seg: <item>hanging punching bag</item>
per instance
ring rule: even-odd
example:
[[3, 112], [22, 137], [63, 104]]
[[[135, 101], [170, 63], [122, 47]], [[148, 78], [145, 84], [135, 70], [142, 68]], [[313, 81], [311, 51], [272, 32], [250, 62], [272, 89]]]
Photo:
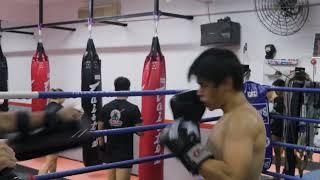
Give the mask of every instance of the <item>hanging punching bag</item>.
[[[158, 37], [154, 37], [152, 43], [151, 51], [146, 58], [144, 65], [142, 80], [142, 90], [166, 90], [166, 76], [165, 59], [161, 52], [159, 41]], [[163, 123], [164, 118], [165, 114], [165, 95], [157, 96], [142, 96], [142, 116], [144, 125]], [[156, 130], [144, 132], [144, 136], [140, 137], [140, 141], [139, 152], [140, 157], [158, 155], [163, 154], [163, 147], [159, 143], [159, 135], [162, 130]], [[163, 160], [153, 161], [152, 162], [139, 164], [139, 180], [163, 180]]]
[[[8, 91], [8, 70], [6, 58], [3, 53], [1, 46], [1, 43], [0, 45], [0, 91]], [[0, 111], [8, 111], [8, 100], [6, 99], [0, 99]]]
[[[48, 57], [45, 53], [42, 42], [38, 42], [37, 46], [37, 50], [33, 56], [31, 67], [32, 92], [33, 91], [49, 91], [50, 87], [50, 77], [49, 62]], [[32, 99], [32, 111], [41, 111], [44, 109], [47, 104], [47, 99]]]
[[[82, 91], [102, 91], [101, 76], [101, 62], [96, 51], [94, 43], [92, 39], [90, 38], [87, 43], [87, 48], [82, 60], [81, 88]], [[93, 131], [97, 130], [97, 119], [98, 115], [102, 108], [102, 97], [93, 97], [91, 98], [82, 98], [82, 107], [84, 111], [84, 115], [82, 119], [82, 123]], [[98, 152], [98, 144], [97, 140], [96, 140], [88, 144], [83, 145], [83, 161], [86, 166], [90, 166], [100, 164], [103, 162], [99, 159]]]

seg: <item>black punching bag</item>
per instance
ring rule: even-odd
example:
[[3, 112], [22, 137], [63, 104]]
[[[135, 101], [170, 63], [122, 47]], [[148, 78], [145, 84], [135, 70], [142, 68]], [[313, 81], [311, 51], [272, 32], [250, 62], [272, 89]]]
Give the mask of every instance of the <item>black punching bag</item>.
[[[0, 45], [0, 91], [4, 91], [7, 92], [8, 90], [8, 68], [6, 58], [3, 53], [1, 46], [1, 43]], [[1, 99], [0, 104], [0, 111], [8, 111], [8, 101], [6, 98], [5, 100]]]
[[[101, 62], [96, 51], [94, 43], [92, 39], [90, 38], [87, 43], [87, 48], [82, 60], [81, 86], [81, 91], [102, 91], [101, 78]], [[92, 131], [97, 131], [97, 119], [98, 115], [102, 108], [102, 97], [93, 97], [91, 98], [82, 98], [82, 107], [84, 111], [84, 114], [82, 118], [82, 123], [86, 126]], [[102, 162], [99, 157], [98, 150], [98, 141], [96, 140], [90, 143], [83, 146], [83, 161], [86, 166], [90, 166], [95, 165], [103, 163]]]

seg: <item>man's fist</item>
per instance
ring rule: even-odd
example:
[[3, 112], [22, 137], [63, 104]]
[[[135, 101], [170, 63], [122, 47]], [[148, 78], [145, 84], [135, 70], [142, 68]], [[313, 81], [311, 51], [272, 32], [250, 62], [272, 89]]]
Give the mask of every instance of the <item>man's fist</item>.
[[15, 154], [13, 150], [6, 144], [4, 143], [0, 143], [0, 171], [1, 171], [7, 168], [13, 168], [17, 165], [16, 164], [17, 159], [15, 158]]
[[201, 118], [205, 110], [205, 105], [201, 102], [196, 90], [190, 90], [192, 91], [187, 91], [174, 95], [170, 101], [170, 105], [173, 113], [174, 119], [182, 118], [186, 120], [189, 120], [198, 122]]
[[213, 158], [212, 153], [205, 147], [201, 145], [201, 138], [200, 133], [199, 122], [205, 110], [205, 106], [201, 102], [195, 91], [188, 91], [175, 95], [170, 101], [173, 114], [175, 121], [174, 123], [163, 130], [160, 136], [160, 143], [168, 147], [177, 157], [189, 171], [193, 174], [197, 174], [200, 166], [204, 161], [210, 158]]
[[198, 171], [202, 163], [206, 160], [213, 157], [212, 153], [208, 150], [205, 146], [201, 145], [201, 140], [199, 126], [197, 122], [181, 120], [176, 120], [172, 125], [168, 127], [163, 130], [160, 136], [160, 143], [167, 146], [177, 157], [189, 171], [193, 174], [198, 174]]

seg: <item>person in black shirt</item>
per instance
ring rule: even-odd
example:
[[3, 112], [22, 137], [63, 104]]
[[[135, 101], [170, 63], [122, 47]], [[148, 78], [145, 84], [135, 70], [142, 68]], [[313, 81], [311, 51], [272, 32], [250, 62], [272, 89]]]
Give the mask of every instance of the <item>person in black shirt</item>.
[[[46, 161], [40, 169], [38, 174], [40, 175], [50, 173], [56, 172], [57, 165], [57, 161], [58, 157], [56, 154], [46, 155]], [[52, 98], [54, 99], [49, 99], [49, 103], [47, 105], [44, 110], [46, 112], [55, 113], [62, 109], [63, 107], [62, 105], [65, 100], [64, 98]], [[63, 92], [63, 90], [59, 88], [55, 89], [53, 88], [49, 91], [54, 91], [52, 92], [58, 91]]]
[[[282, 115], [284, 112], [284, 101], [283, 92], [279, 91], [271, 91], [267, 94], [269, 102], [273, 102], [273, 108], [270, 112], [275, 113]], [[283, 120], [275, 119], [271, 119], [271, 127], [272, 141], [282, 141], [284, 124]], [[276, 173], [280, 173], [281, 160], [281, 156], [282, 148], [278, 146], [274, 146], [275, 159]], [[285, 82], [280, 79], [276, 79], [272, 84], [272, 86], [283, 87], [285, 86]], [[269, 95], [272, 94], [274, 95]]]
[[[127, 101], [127, 97], [117, 97], [116, 99], [104, 105], [98, 119], [98, 130], [106, 129], [110, 129], [130, 127], [142, 125], [141, 114], [139, 108], [135, 105]], [[99, 137], [99, 145], [103, 153], [103, 158], [105, 163], [109, 163], [133, 159], [133, 133], [124, 133], [126, 134], [110, 135], [105, 137], [107, 138]], [[112, 169], [109, 171], [108, 178], [110, 180], [129, 180], [132, 166], [123, 166], [118, 168]], [[125, 91], [130, 90], [130, 82], [127, 78], [123, 77], [119, 77], [114, 81], [115, 91]], [[137, 133], [140, 137], [143, 133]]]

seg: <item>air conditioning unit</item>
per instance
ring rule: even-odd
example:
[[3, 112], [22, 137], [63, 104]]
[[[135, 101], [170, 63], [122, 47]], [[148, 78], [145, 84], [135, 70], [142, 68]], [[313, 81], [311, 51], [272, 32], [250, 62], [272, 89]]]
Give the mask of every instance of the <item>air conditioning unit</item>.
[[[114, 16], [122, 14], [121, 13], [121, 2], [118, 0], [95, 0], [94, 3], [94, 17], [110, 16]], [[88, 1], [86, 0], [83, 1], [83, 5], [78, 11], [78, 17], [79, 19], [83, 19], [88, 18]]]

